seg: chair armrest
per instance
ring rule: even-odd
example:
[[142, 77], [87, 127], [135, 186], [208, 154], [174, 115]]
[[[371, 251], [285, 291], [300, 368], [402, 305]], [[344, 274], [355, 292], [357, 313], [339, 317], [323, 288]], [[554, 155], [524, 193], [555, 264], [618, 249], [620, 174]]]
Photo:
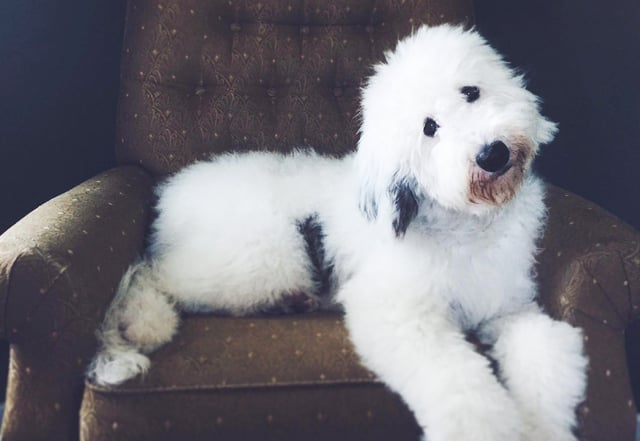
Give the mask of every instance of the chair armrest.
[[585, 341], [585, 349], [590, 360], [588, 376], [587, 400], [580, 408], [578, 417], [581, 422], [581, 439], [598, 440], [635, 440], [636, 413], [627, 365], [624, 333], [628, 326], [640, 316], [640, 233], [599, 207], [577, 196], [556, 187], [547, 186], [548, 221], [538, 267], [541, 302], [550, 314], [582, 328]]
[[6, 412], [2, 432], [2, 439], [53, 439], [51, 434], [60, 434], [60, 439], [70, 439], [69, 431], [77, 430], [77, 414], [81, 397], [84, 371], [97, 345], [95, 333], [114, 294], [120, 278], [127, 267], [142, 250], [153, 196], [151, 179], [140, 167], [117, 167], [101, 174], [40, 206], [0, 236], [0, 335], [11, 343], [12, 349]]

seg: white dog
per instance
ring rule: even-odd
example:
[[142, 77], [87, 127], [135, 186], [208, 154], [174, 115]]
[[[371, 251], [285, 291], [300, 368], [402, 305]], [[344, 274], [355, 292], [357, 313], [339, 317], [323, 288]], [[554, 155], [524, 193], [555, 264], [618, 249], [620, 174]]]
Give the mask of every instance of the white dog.
[[[89, 373], [100, 384], [117, 384], [148, 369], [147, 353], [172, 339], [179, 325], [178, 311], [223, 311], [239, 316], [276, 308], [307, 295], [306, 307], [344, 306], [347, 327], [363, 363], [404, 399], [431, 441], [515, 440], [574, 441], [575, 408], [584, 397], [586, 363], [579, 330], [545, 316], [535, 302], [534, 259], [545, 216], [543, 185], [529, 170], [539, 145], [552, 141], [557, 127], [539, 114], [538, 99], [524, 88], [523, 81], [477, 33], [448, 25], [416, 30], [385, 57], [363, 90], [361, 135], [356, 153], [338, 161], [301, 150], [289, 155], [267, 153], [229, 154], [189, 166], [159, 187], [158, 216], [147, 256], [128, 270], [101, 332], [103, 346]], [[497, 369], [464, 338], [473, 331], [491, 350]]]

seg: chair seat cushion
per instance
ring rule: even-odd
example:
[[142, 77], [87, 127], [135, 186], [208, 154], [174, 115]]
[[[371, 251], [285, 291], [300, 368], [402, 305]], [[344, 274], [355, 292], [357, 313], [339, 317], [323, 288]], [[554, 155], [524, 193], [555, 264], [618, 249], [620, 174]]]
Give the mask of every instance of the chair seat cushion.
[[117, 387], [106, 388], [87, 383], [81, 413], [81, 439], [87, 440], [241, 440], [300, 440], [395, 439], [418, 440], [420, 432], [411, 413], [397, 396], [384, 387], [371, 373], [361, 366], [350, 342], [340, 314], [324, 312], [311, 314], [237, 318], [213, 316], [187, 316], [175, 340], [152, 355], [152, 366], [148, 374]]

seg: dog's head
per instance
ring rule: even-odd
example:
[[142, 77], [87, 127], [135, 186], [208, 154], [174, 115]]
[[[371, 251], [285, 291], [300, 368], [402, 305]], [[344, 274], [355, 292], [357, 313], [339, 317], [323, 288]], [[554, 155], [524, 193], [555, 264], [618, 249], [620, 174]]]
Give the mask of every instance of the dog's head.
[[448, 25], [434, 27], [422, 27], [412, 35], [399, 42], [395, 50], [386, 54], [386, 61], [374, 67], [375, 72], [363, 90], [361, 135], [356, 160], [362, 182], [361, 208], [369, 218], [377, 217], [380, 210], [389, 212], [396, 235], [402, 235], [418, 211], [421, 200], [427, 198], [450, 210], [481, 216], [507, 203], [514, 197], [528, 172], [539, 145], [550, 142], [557, 131], [556, 125], [540, 115], [538, 98], [525, 89], [523, 78], [515, 73], [495, 50], [476, 32]]

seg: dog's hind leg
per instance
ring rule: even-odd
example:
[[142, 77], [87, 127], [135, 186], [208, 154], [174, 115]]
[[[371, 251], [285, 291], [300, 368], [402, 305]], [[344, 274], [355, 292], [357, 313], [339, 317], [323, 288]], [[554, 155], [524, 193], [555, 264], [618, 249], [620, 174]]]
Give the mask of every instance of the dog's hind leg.
[[144, 353], [149, 353], [171, 340], [177, 329], [179, 322], [179, 316], [176, 310], [174, 302], [167, 293], [162, 291], [152, 263], [148, 261], [141, 261], [130, 268], [123, 278], [122, 292], [126, 292], [126, 297], [118, 300], [114, 306], [117, 310], [112, 315], [117, 322], [112, 324], [117, 326], [124, 339]]
[[118, 384], [148, 370], [150, 360], [143, 354], [148, 353], [171, 340], [177, 329], [179, 322], [179, 317], [172, 299], [158, 288], [157, 277], [152, 264], [148, 261], [141, 260], [130, 267], [121, 280], [116, 296], [107, 313], [99, 335], [102, 347], [89, 368], [89, 377], [99, 384]]

